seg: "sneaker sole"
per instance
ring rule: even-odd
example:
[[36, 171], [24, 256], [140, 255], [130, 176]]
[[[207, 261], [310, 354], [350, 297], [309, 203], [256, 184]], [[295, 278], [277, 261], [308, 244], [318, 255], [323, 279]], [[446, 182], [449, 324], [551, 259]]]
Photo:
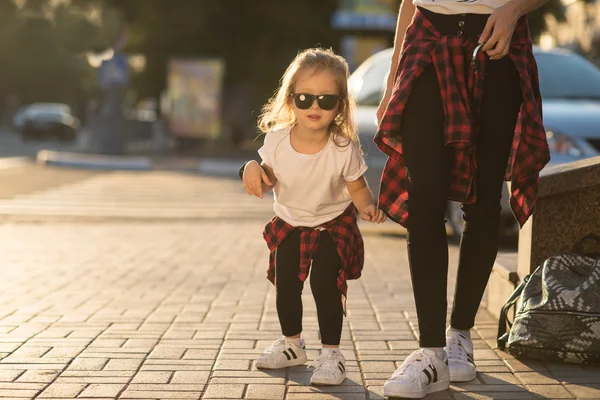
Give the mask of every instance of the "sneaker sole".
[[472, 372], [474, 373], [461, 375], [459, 374], [451, 374], [450, 382], [468, 382], [473, 380], [476, 379], [476, 371]]
[[434, 383], [430, 384], [426, 390], [419, 392], [404, 392], [400, 390], [396, 390], [390, 389], [386, 390], [386, 384], [384, 387], [383, 393], [385, 397], [391, 397], [412, 398], [421, 399], [429, 394], [442, 391], [449, 389], [450, 383], [450, 379], [445, 381], [441, 381]]
[[278, 369], [302, 365], [306, 363], [307, 361], [307, 357], [305, 356], [306, 357], [286, 361], [284, 364], [275, 366], [257, 363], [256, 364], [256, 368], [259, 369]]
[[310, 384], [313, 385], [332, 386], [334, 386], [342, 384], [346, 378], [345, 374], [340, 381], [335, 382], [331, 382], [327, 381], [328, 382], [322, 381], [317, 380], [319, 379], [313, 379], [311, 376]]

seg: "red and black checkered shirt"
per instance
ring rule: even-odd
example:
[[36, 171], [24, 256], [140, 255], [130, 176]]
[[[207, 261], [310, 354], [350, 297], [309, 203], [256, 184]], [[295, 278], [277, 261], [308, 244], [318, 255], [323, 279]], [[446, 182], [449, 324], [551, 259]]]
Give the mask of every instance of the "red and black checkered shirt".
[[347, 280], [358, 279], [361, 275], [364, 262], [364, 246], [363, 239], [357, 224], [357, 217], [355, 207], [351, 204], [341, 215], [332, 220], [314, 228], [304, 227], [294, 227], [278, 217], [274, 217], [265, 227], [263, 235], [270, 251], [269, 265], [267, 278], [275, 285], [275, 271], [276, 263], [275, 252], [278, 245], [295, 229], [301, 230], [300, 247], [300, 268], [298, 277], [303, 283], [308, 275], [313, 255], [318, 249], [321, 231], [327, 231], [336, 245], [342, 264], [337, 280], [337, 285], [342, 295], [342, 300], [345, 314], [345, 301], [347, 294]]
[[[389, 156], [381, 179], [379, 206], [393, 220], [405, 226], [408, 218], [408, 195], [409, 179], [404, 160], [402, 140], [399, 134], [403, 112], [415, 80], [429, 64], [433, 63], [436, 71], [445, 113], [445, 144], [454, 148], [456, 154], [451, 174], [449, 200], [474, 204], [477, 200], [475, 184], [476, 168], [474, 144], [477, 138], [480, 107], [483, 96], [485, 55], [479, 51], [474, 67], [469, 60], [477, 45], [478, 38], [465, 38], [458, 36], [441, 36], [433, 24], [418, 10], [406, 33], [404, 46], [392, 95], [375, 138], [376, 145]], [[504, 180], [511, 181], [510, 205], [518, 222], [522, 226], [532, 213], [536, 202], [539, 172], [546, 165], [550, 158], [545, 132], [543, 125], [537, 66], [534, 58], [527, 20], [523, 16], [518, 22], [514, 32], [508, 56], [517, 68], [524, 100], [518, 118]]]

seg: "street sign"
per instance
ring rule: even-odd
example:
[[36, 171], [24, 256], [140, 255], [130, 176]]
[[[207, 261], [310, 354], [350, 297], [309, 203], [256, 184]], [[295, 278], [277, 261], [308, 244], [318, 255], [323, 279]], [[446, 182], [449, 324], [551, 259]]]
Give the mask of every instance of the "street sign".
[[128, 81], [128, 64], [127, 57], [116, 52], [113, 57], [110, 59], [102, 61], [98, 72], [99, 76], [98, 77], [100, 85], [105, 89], [106, 89], [112, 86], [118, 86], [125, 85]]

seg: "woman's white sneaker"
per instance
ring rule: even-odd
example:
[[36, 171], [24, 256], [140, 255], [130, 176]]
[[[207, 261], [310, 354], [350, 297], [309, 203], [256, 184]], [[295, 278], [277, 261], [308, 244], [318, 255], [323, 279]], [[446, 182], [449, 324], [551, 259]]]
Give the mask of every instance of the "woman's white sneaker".
[[301, 347], [289, 341], [284, 337], [283, 337], [272, 343], [256, 361], [256, 367], [260, 369], [277, 369], [305, 364], [307, 360], [306, 352], [304, 348], [304, 342], [302, 341]]
[[312, 376], [310, 382], [313, 385], [339, 385], [346, 379], [346, 373], [345, 358], [339, 349], [329, 349], [326, 348], [322, 349], [318, 358], [310, 365], [315, 368]]
[[423, 398], [428, 394], [449, 389], [450, 377], [447, 360], [440, 360], [432, 350], [424, 349], [420, 349], [409, 355], [399, 368], [395, 371], [391, 377], [384, 385], [383, 393], [385, 397]]
[[471, 339], [459, 332], [450, 328], [446, 332], [446, 345], [445, 350], [448, 356], [448, 360], [451, 382], [467, 382], [476, 379], [476, 366], [474, 362], [473, 351], [473, 344]]

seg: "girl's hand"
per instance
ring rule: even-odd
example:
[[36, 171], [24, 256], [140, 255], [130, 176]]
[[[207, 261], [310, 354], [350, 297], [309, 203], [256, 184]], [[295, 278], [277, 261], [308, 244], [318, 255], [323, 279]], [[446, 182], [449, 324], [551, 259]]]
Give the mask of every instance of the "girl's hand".
[[362, 210], [360, 214], [361, 219], [375, 223], [383, 223], [386, 219], [386, 215], [382, 210], [377, 208], [373, 205], [369, 205]]
[[242, 178], [245, 190], [250, 196], [255, 195], [256, 197], [263, 198], [263, 182], [267, 187], [271, 187], [272, 183], [264, 169], [255, 161], [251, 161], [245, 166]]
[[485, 28], [480, 36], [479, 43], [485, 43], [481, 50], [486, 52], [490, 59], [496, 60], [505, 56], [509, 51], [513, 33], [519, 18], [519, 13], [508, 3], [493, 11], [487, 21]]

